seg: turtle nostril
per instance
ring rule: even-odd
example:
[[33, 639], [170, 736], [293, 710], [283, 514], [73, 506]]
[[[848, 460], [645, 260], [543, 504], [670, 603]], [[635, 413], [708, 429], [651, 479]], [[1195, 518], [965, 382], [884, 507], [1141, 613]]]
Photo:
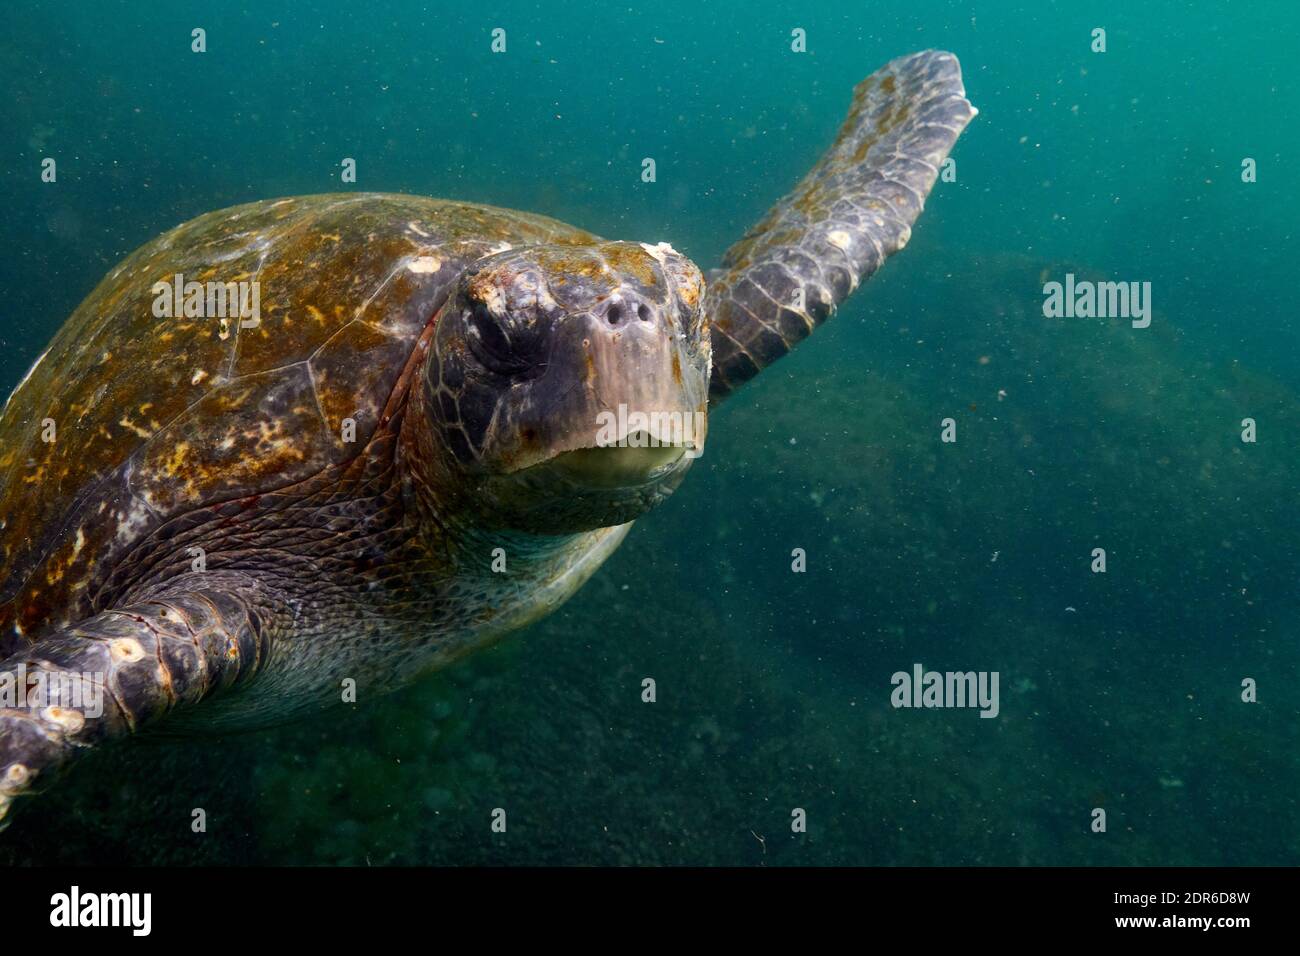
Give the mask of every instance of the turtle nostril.
[[637, 313], [639, 318], [643, 321], [647, 323], [651, 321], [651, 310], [644, 304], [639, 304], [637, 307]]
[[622, 318], [622, 311], [620, 305], [614, 304], [609, 307], [606, 314], [606, 318], [609, 324], [616, 327], [620, 322]]

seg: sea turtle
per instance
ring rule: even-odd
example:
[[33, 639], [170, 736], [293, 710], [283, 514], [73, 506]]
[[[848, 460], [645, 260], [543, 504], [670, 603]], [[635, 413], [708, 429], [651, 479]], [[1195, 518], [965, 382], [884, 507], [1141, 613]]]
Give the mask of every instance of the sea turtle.
[[706, 410], [801, 341], [906, 241], [948, 150], [973, 115], [954, 55], [929, 50], [892, 61], [860, 84], [838, 138], [812, 171], [726, 254], [706, 284], [697, 266], [666, 243], [613, 242], [540, 215], [404, 195], [348, 193], [263, 201], [206, 214], [173, 229], [131, 254], [86, 297], [8, 400], [0, 424], [0, 812], [88, 748], [159, 724], [182, 730], [254, 725], [337, 699], [344, 681], [391, 689], [548, 613], [575, 592], [623, 540], [632, 522], [674, 490], [702, 445]]

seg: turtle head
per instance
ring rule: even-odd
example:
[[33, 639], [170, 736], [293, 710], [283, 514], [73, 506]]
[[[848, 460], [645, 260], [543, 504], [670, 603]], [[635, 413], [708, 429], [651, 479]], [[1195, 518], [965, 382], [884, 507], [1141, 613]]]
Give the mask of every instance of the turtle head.
[[425, 419], [453, 485], [464, 492], [458, 507], [471, 509], [480, 525], [536, 533], [563, 534], [622, 524], [640, 516], [672, 492], [702, 449], [706, 431], [710, 350], [707, 326], [699, 312], [704, 283], [697, 266], [667, 246], [604, 241], [588, 245], [548, 244], [518, 247], [480, 259], [461, 276], [439, 319], [424, 376]]

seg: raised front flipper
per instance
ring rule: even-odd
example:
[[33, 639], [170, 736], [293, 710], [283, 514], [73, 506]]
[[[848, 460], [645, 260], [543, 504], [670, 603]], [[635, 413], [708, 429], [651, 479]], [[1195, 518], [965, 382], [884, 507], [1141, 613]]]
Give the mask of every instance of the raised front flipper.
[[905, 245], [946, 155], [976, 111], [965, 98], [959, 63], [952, 53], [925, 51], [891, 61], [856, 87], [851, 110], [835, 142], [811, 172], [724, 256], [722, 267], [710, 273], [704, 314], [710, 317], [713, 355], [710, 399], [714, 404], [799, 343], [890, 256]]
[[201, 581], [203, 575], [195, 575], [125, 606], [109, 610], [42, 637], [37, 643], [0, 663], [0, 829], [14, 797], [42, 788], [80, 753], [111, 738], [126, 736], [154, 723], [177, 707], [193, 704], [256, 673], [267, 660], [280, 602], [251, 580]]

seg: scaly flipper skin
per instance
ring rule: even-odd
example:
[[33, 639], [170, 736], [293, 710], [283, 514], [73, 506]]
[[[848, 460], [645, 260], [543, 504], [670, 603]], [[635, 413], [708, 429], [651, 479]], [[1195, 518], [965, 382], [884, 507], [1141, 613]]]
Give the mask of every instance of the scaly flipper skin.
[[704, 311], [711, 319], [713, 354], [710, 400], [715, 404], [798, 344], [891, 255], [905, 245], [945, 157], [976, 111], [965, 98], [959, 63], [952, 53], [925, 51], [891, 61], [856, 87], [850, 112], [834, 144], [804, 179], [724, 255], [722, 268], [710, 273]]
[[0, 709], [0, 767], [7, 768], [0, 782], [0, 828], [4, 828], [11, 800], [44, 787], [80, 753], [105, 741], [135, 733], [176, 709], [199, 701], [255, 675], [271, 655], [271, 635], [284, 604], [258, 580], [238, 575], [205, 575], [173, 582], [128, 605], [106, 611], [50, 634], [38, 644], [6, 660], [0, 673], [11, 694], [20, 689], [22, 706]]

